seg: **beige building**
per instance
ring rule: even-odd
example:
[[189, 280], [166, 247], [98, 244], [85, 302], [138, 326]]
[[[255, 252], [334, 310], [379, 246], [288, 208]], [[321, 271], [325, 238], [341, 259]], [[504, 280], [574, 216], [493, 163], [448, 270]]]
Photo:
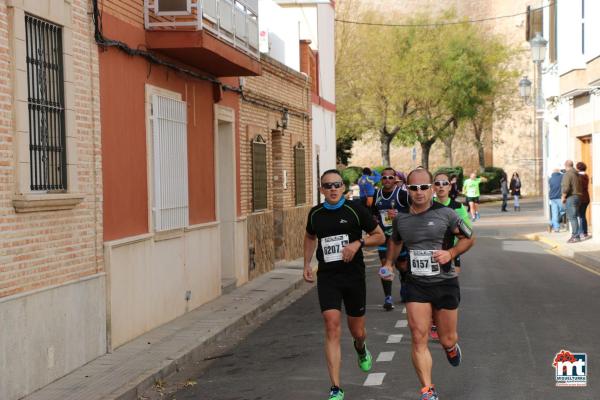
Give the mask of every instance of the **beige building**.
[[0, 348], [0, 400], [19, 399], [106, 352], [106, 302], [102, 242], [102, 185], [100, 143], [98, 57], [88, 0], [1, 0], [0, 5], [0, 154]]
[[[433, 0], [362, 0], [361, 4], [364, 9], [375, 9], [384, 12], [392, 12], [409, 17], [419, 13], [429, 13], [438, 14], [453, 8], [459, 16], [473, 20], [522, 14], [510, 17], [478, 22], [485, 30], [502, 36], [506, 43], [519, 49], [519, 56], [514, 60], [513, 67], [532, 78], [534, 69], [526, 36], [528, 24], [527, 7], [540, 5], [541, 1], [523, 0], [447, 0], [443, 1]], [[495, 121], [492, 127], [484, 132], [483, 137], [486, 165], [501, 167], [510, 175], [515, 171], [519, 172], [523, 182], [522, 193], [526, 195], [540, 192], [540, 188], [536, 186], [536, 169], [541, 170], [541, 157], [536, 157], [538, 139], [535, 133], [535, 117], [532, 105], [525, 105], [519, 97], [518, 90], [519, 77], [515, 82], [515, 94], [509, 119]], [[472, 131], [462, 127], [453, 141], [453, 164], [463, 166], [465, 173], [476, 170], [479, 164]], [[350, 165], [381, 165], [381, 157], [378, 143], [372, 140], [357, 142], [353, 148], [353, 156], [350, 161]], [[412, 156], [413, 149], [393, 146], [390, 152], [392, 166], [401, 170], [408, 170], [421, 162], [420, 148], [417, 142], [415, 146], [416, 156], [414, 162]], [[430, 169], [447, 165], [444, 144], [436, 141], [430, 154]]]

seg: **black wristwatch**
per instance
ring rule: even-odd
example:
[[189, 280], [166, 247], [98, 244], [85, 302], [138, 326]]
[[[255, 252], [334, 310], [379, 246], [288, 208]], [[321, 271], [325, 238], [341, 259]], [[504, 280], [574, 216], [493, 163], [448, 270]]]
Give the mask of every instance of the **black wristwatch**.
[[360, 238], [359, 240], [360, 244], [360, 248], [364, 247], [365, 246], [365, 242], [364, 238]]

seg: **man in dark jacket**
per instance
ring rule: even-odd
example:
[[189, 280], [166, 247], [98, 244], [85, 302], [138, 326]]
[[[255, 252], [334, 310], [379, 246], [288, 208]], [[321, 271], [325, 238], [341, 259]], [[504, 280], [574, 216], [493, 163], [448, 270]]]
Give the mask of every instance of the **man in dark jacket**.
[[571, 227], [571, 237], [568, 241], [568, 243], [575, 243], [580, 241], [579, 232], [578, 211], [580, 204], [581, 188], [581, 184], [578, 173], [574, 168], [573, 160], [567, 160], [565, 163], [565, 167], [566, 171], [561, 181], [562, 202], [565, 206], [566, 211]]
[[561, 189], [562, 177], [563, 177], [558, 168], [555, 168], [548, 181], [549, 189], [549, 200], [551, 212], [551, 220], [550, 225], [553, 232], [559, 232], [560, 228], [560, 217], [564, 212], [564, 208], [561, 199]]

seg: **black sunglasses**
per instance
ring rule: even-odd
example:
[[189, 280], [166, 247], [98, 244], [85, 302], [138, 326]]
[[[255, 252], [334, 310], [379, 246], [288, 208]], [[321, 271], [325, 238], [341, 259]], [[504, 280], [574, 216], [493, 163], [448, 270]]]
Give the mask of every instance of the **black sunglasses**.
[[440, 181], [436, 181], [434, 182], [435, 186], [447, 186], [451, 183], [448, 182], [450, 181], [444, 180]]
[[322, 183], [322, 188], [325, 189], [334, 189], [332, 188], [338, 189], [342, 187], [344, 185], [343, 182], [337, 181], [338, 182], [334, 182]]
[[414, 185], [407, 185], [407, 188], [411, 191], [415, 191], [419, 190], [423, 191], [427, 190], [431, 188], [432, 184], [426, 184], [416, 185], [412, 184]]

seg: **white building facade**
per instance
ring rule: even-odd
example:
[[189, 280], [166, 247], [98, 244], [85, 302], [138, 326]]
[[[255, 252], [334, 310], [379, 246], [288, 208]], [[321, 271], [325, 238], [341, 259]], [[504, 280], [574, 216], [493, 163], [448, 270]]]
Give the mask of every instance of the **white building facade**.
[[546, 145], [544, 151], [544, 169], [546, 178], [551, 174], [553, 169], [561, 167], [565, 160], [582, 161], [587, 165], [587, 172], [590, 177], [590, 205], [588, 211], [589, 232], [596, 241], [600, 240], [600, 166], [600, 40], [600, 25], [597, 20], [600, 15], [600, 3], [596, 0], [581, 0], [567, 1], [547, 0], [544, 5], [544, 37], [549, 41], [548, 52], [543, 68], [542, 83], [543, 94], [546, 101], [544, 120], [544, 132]]
[[[334, 2], [329, 0], [274, 0], [285, 12], [284, 23], [278, 22], [270, 18], [263, 18], [269, 29], [270, 55], [290, 67], [306, 73], [312, 78], [312, 122], [313, 156], [312, 165], [314, 189], [318, 189], [320, 173], [336, 167], [336, 133], [335, 119], [336, 115], [335, 96], [335, 9]], [[319, 203], [319, 190], [313, 190], [313, 203]], [[278, 47], [278, 42], [285, 37], [285, 49], [283, 53]], [[298, 43], [303, 43], [309, 47], [312, 53], [307, 55], [301, 44], [298, 50]], [[299, 41], [290, 36], [290, 32], [297, 32]], [[272, 0], [261, 0], [260, 6], [268, 2]], [[292, 24], [296, 24], [297, 29], [291, 29]], [[295, 59], [295, 54], [299, 54], [299, 59]], [[312, 63], [306, 58], [312, 58]]]

